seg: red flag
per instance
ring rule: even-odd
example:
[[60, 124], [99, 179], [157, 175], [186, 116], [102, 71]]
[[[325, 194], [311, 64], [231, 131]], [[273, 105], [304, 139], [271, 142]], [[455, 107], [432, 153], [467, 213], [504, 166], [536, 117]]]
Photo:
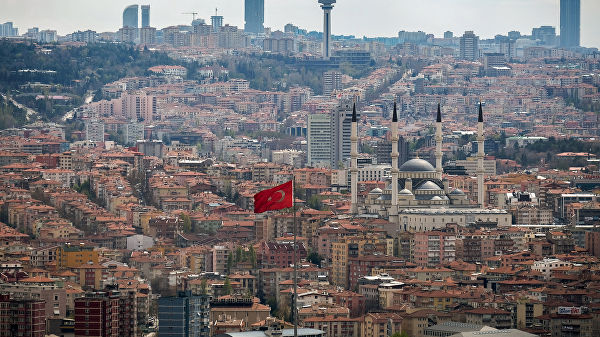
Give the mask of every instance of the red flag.
[[293, 185], [292, 181], [288, 181], [288, 182], [270, 189], [264, 190], [254, 195], [254, 213], [260, 213], [271, 210], [276, 210], [293, 207]]

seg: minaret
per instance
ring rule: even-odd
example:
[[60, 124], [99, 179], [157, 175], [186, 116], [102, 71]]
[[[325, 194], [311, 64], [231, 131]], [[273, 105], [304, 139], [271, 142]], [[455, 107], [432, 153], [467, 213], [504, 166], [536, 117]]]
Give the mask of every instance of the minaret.
[[436, 164], [436, 170], [437, 178], [441, 180], [442, 178], [442, 174], [443, 170], [442, 165], [442, 155], [443, 157], [442, 148], [443, 137], [442, 134], [442, 129], [441, 108], [439, 103], [438, 103], [436, 123], [436, 130], [435, 134], [436, 148], [435, 152]]
[[485, 174], [484, 165], [484, 144], [483, 121], [483, 114], [481, 100], [479, 103], [479, 112], [477, 130], [478, 153], [477, 154], [477, 177], [478, 199], [478, 203], [480, 208], [484, 208], [484, 172]]
[[350, 167], [351, 175], [351, 214], [358, 214], [357, 196], [358, 190], [357, 191], [358, 169], [357, 165], [358, 153], [358, 131], [357, 120], [356, 107], [354, 102], [352, 115], [351, 134], [351, 169]]
[[395, 101], [394, 104], [391, 129], [392, 138], [391, 136], [392, 148], [391, 156], [392, 166], [391, 170], [392, 176], [392, 193], [391, 197], [392, 209], [395, 213], [397, 208], [398, 202], [398, 178], [399, 172], [398, 167], [398, 160], [399, 156], [398, 147], [398, 129], [397, 106]]

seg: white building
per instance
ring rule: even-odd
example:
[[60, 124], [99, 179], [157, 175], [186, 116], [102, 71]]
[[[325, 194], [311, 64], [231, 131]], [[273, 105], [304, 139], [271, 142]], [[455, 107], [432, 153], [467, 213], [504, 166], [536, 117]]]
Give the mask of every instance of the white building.
[[151, 237], [139, 234], [138, 234], [127, 237], [127, 250], [133, 250], [138, 251], [147, 250], [153, 247], [154, 245], [154, 239]]
[[[477, 174], [477, 161], [475, 157], [471, 160], [456, 160], [456, 166], [464, 166], [466, 173], [473, 176]], [[485, 175], [491, 176], [496, 175], [496, 160], [484, 160], [483, 165], [484, 163], [484, 169]]]
[[307, 131], [308, 147], [308, 165], [312, 167], [330, 167], [331, 161], [331, 114], [312, 114], [308, 116], [308, 127]]
[[105, 130], [103, 121], [98, 120], [89, 120], [85, 122], [85, 130], [86, 140], [94, 142], [104, 142], [104, 136]]
[[532, 267], [532, 270], [537, 271], [543, 274], [545, 279], [549, 279], [551, 275], [552, 270], [559, 267], [563, 267], [572, 265], [572, 263], [558, 259], [554, 258], [545, 258], [540, 261], [535, 261]]
[[301, 151], [289, 149], [284, 150], [272, 151], [272, 162], [278, 164], [284, 164], [296, 167], [298, 168], [302, 166], [302, 161], [304, 153]]
[[143, 140], [144, 138], [144, 128], [145, 128], [144, 124], [133, 121], [131, 121], [131, 122], [125, 125], [125, 131], [124, 136], [126, 144], [130, 145], [131, 144], [135, 144], [137, 140]]
[[55, 42], [59, 39], [58, 38], [56, 30], [44, 30], [39, 32], [39, 42], [44, 43], [51, 43]]

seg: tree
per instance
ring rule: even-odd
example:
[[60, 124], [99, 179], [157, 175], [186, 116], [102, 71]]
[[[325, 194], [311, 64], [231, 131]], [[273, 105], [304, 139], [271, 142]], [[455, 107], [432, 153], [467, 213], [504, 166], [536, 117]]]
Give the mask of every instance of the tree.
[[323, 208], [323, 204], [319, 197], [316, 195], [312, 195], [308, 202], [308, 206], [313, 209], [317, 210], [321, 210]]
[[324, 258], [317, 253], [318, 252], [312, 251], [308, 254], [307, 259], [308, 261], [312, 263], [321, 267], [321, 263], [323, 259]]
[[239, 246], [238, 246], [235, 252], [235, 258], [234, 260], [236, 264], [242, 261], [242, 248]]
[[234, 263], [233, 258], [233, 256], [231, 252], [230, 252], [227, 259], [226, 268], [227, 273], [229, 274]]
[[230, 280], [228, 276], [225, 278], [224, 287], [224, 294], [226, 295], [230, 295], [232, 292], [232, 288]]
[[207, 281], [206, 279], [202, 279], [200, 286], [200, 291], [202, 295], [206, 295], [208, 292], [208, 288]]
[[253, 246], [251, 245], [250, 245], [248, 253], [250, 258], [250, 262], [251, 262], [253, 268], [256, 268], [257, 264], [257, 257], [256, 252]]
[[181, 216], [183, 223], [183, 229], [184, 233], [191, 233], [192, 231], [192, 226], [190, 217], [186, 214], [182, 213]]
[[408, 333], [404, 331], [400, 332], [397, 332], [389, 336], [392, 337], [409, 337]]

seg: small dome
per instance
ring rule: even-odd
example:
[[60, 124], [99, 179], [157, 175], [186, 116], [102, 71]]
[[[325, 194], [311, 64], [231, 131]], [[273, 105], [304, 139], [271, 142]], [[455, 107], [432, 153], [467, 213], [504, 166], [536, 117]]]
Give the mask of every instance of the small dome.
[[433, 201], [440, 201], [443, 199], [438, 196], [435, 196], [430, 199]]
[[435, 183], [431, 181], [426, 181], [417, 188], [417, 190], [433, 190], [438, 191], [442, 189]]
[[454, 189], [448, 194], [453, 195], [465, 195], [465, 193], [461, 190], [457, 188]]
[[410, 190], [406, 189], [404, 189], [400, 191], [399, 194], [402, 195], [413, 195], [413, 194]]
[[381, 194], [384, 192], [379, 188], [375, 188], [368, 193], [372, 194]]
[[400, 166], [399, 171], [404, 172], [435, 172], [435, 168], [428, 162], [425, 160], [417, 158], [406, 161], [406, 162]]

